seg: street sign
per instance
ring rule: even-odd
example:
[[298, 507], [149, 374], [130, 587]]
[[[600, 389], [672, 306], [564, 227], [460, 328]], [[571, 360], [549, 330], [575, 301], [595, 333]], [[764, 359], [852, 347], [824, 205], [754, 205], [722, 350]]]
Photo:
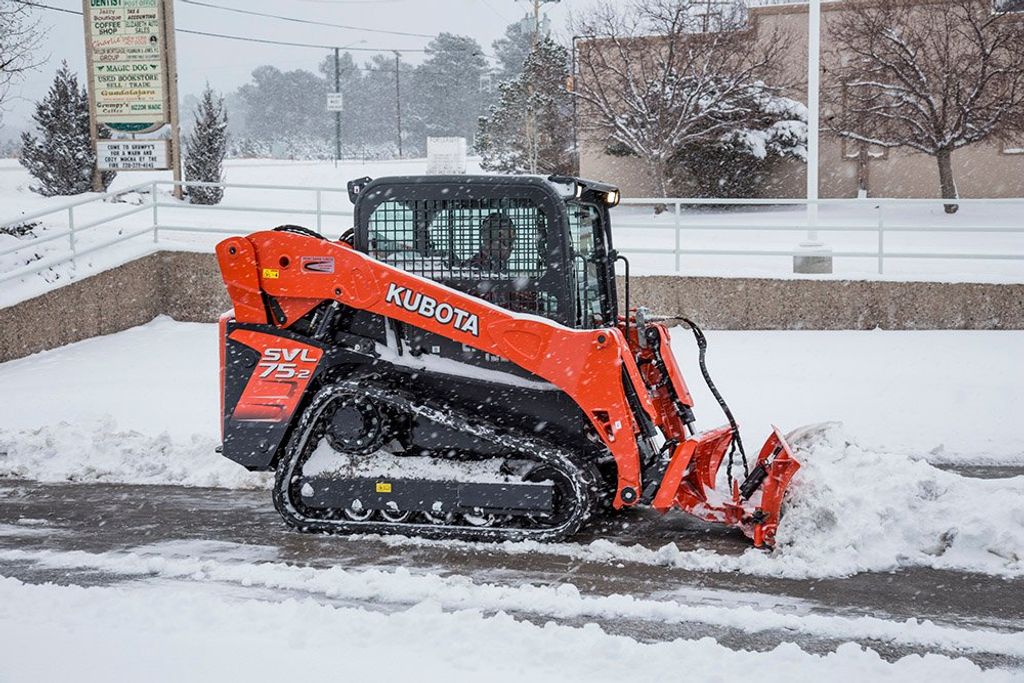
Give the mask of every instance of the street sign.
[[339, 91], [334, 93], [327, 93], [327, 111], [332, 112], [339, 112], [343, 111], [343, 94]]
[[165, 62], [163, 1], [159, 0], [87, 0], [82, 4], [86, 14], [86, 45], [97, 123], [118, 131], [139, 132], [158, 129], [170, 120]]
[[97, 145], [97, 165], [100, 170], [124, 171], [129, 170], [164, 170], [169, 169], [168, 140], [98, 140]]

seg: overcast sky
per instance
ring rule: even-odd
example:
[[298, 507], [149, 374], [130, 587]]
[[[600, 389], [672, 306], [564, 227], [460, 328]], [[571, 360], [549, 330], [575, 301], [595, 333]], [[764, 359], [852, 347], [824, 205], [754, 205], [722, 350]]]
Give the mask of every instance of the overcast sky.
[[[491, 42], [503, 34], [506, 26], [532, 11], [532, 2], [520, 0], [202, 0], [212, 4], [369, 28], [431, 35], [444, 31], [473, 36], [491, 54]], [[254, 67], [271, 63], [284, 70], [303, 68], [315, 71], [326, 51], [304, 48], [253, 44], [178, 33], [177, 40], [180, 95], [196, 93], [207, 79], [216, 90], [231, 91], [247, 80]], [[431, 39], [298, 24], [266, 18], [254, 17], [175, 1], [176, 27], [279, 40], [378, 49], [423, 48]], [[84, 43], [82, 17], [38, 8], [37, 15], [48, 30], [39, 54], [48, 61], [13, 88], [3, 116], [0, 137], [6, 138], [29, 125], [33, 102], [44, 95], [61, 60], [66, 59], [80, 74], [84, 74]], [[563, 0], [558, 4], [547, 4], [544, 10], [550, 18], [555, 35], [565, 37], [568, 13], [580, 11], [597, 0]], [[82, 4], [79, 0], [36, 0], [44, 4], [80, 11]], [[417, 64], [424, 56], [420, 53], [408, 53], [403, 58]], [[360, 60], [370, 58], [371, 52], [352, 52]]]

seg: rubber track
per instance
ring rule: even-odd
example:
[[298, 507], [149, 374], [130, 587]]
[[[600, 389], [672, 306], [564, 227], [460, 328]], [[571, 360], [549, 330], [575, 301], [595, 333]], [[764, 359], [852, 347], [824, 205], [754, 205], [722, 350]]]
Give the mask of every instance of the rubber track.
[[[427, 405], [404, 394], [374, 386], [362, 386], [354, 382], [344, 382], [321, 389], [304, 412], [286, 447], [286, 452], [278, 465], [273, 494], [275, 507], [289, 526], [304, 532], [334, 533], [400, 534], [430, 538], [493, 542], [534, 540], [548, 542], [561, 540], [574, 534], [587, 522], [595, 505], [597, 474], [593, 467], [582, 462], [573, 454], [537, 439], [519, 434], [502, 433], [489, 426], [445, 408]], [[571, 516], [558, 526], [533, 528], [487, 527], [453, 524], [434, 524], [419, 522], [390, 522], [378, 519], [362, 522], [345, 519], [323, 519], [304, 516], [292, 498], [292, 479], [298, 475], [295, 470], [321, 414], [335, 400], [344, 396], [362, 396], [488, 441], [498, 446], [511, 455], [551, 465], [571, 476], [576, 502]]]

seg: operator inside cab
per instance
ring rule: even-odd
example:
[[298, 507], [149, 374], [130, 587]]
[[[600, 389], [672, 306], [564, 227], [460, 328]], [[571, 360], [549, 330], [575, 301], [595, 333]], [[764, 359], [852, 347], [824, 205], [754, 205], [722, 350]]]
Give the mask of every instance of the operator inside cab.
[[464, 267], [493, 272], [506, 272], [509, 268], [509, 262], [513, 251], [516, 234], [514, 222], [505, 214], [498, 210], [489, 214], [481, 223], [479, 231], [480, 239], [480, 249], [476, 254], [461, 264]]

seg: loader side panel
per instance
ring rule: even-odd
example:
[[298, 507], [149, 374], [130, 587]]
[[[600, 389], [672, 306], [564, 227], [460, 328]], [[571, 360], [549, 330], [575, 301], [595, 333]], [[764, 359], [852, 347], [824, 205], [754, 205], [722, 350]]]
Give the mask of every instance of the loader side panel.
[[242, 324], [228, 320], [224, 325], [223, 410], [223, 455], [251, 470], [272, 470], [275, 458], [311, 382], [319, 373], [324, 350], [306, 341], [300, 341], [292, 335], [271, 326]]

